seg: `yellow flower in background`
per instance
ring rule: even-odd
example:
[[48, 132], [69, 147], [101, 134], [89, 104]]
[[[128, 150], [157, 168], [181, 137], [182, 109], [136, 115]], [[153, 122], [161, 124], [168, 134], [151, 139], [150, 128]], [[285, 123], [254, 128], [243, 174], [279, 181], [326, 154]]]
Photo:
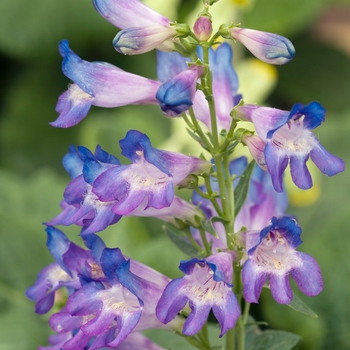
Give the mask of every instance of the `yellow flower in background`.
[[319, 198], [321, 193], [320, 174], [316, 166], [313, 162], [309, 161], [308, 160], [307, 165], [312, 177], [313, 181], [313, 187], [307, 190], [303, 190], [299, 188], [293, 183], [291, 178], [290, 171], [285, 171], [285, 186], [288, 196], [290, 204], [294, 206], [303, 207], [310, 206], [314, 204]]

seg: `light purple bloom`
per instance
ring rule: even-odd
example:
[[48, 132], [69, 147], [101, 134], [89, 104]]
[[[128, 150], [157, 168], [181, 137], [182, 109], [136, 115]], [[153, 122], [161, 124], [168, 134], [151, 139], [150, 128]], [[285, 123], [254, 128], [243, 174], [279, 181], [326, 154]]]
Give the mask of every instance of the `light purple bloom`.
[[[245, 105], [237, 108], [237, 113], [238, 117], [251, 121], [254, 125], [260, 141], [256, 136], [249, 137], [245, 137], [244, 141], [252, 151], [252, 154], [259, 165], [268, 170], [271, 175], [274, 188], [279, 192], [283, 191], [282, 180], [283, 173], [290, 161], [292, 180], [300, 189], [308, 189], [312, 187], [312, 181], [311, 176], [306, 166], [306, 161], [310, 157], [322, 173], [332, 177], [346, 168], [343, 160], [337, 157], [332, 155], [325, 150], [311, 130], [317, 127], [324, 121], [325, 115], [325, 110], [318, 102], [313, 102], [305, 106], [301, 104], [295, 104], [290, 112], [277, 109], [252, 105]], [[265, 146], [263, 149], [263, 142]]]
[[[49, 225], [63, 225], [68, 226], [74, 223], [80, 226], [84, 226], [82, 234], [95, 233], [103, 230], [110, 225], [114, 224], [120, 220], [121, 216], [114, 213], [111, 209], [113, 203], [101, 202], [97, 196], [92, 191], [92, 186], [87, 181], [92, 174], [96, 175], [115, 165], [120, 164], [119, 160], [115, 157], [102, 150], [100, 146], [97, 146], [94, 155], [87, 148], [79, 147], [77, 152], [74, 148], [70, 148], [70, 152], [63, 158], [63, 164], [70, 175], [74, 175], [72, 180], [64, 191], [64, 200], [61, 204], [62, 212], [57, 216], [48, 222]], [[82, 172], [88, 173], [85, 179]]]
[[[103, 150], [98, 146], [94, 154], [84, 147], [78, 147], [78, 153], [73, 149], [65, 158], [65, 166], [68, 172], [75, 176], [64, 192], [64, 200], [61, 205], [63, 210], [59, 215], [49, 221], [49, 225], [70, 225], [75, 224], [83, 226], [82, 234], [88, 234], [98, 232], [119, 221], [122, 215], [137, 216], [152, 216], [176, 224], [175, 218], [195, 224], [195, 217], [202, 215], [198, 208], [174, 195], [174, 186], [180, 183], [191, 173], [199, 174], [209, 172], [211, 164], [203, 159], [187, 156], [177, 153], [159, 150], [153, 147], [145, 134], [133, 130], [128, 132], [126, 138], [120, 141], [123, 155], [133, 162], [129, 165], [120, 165], [119, 160]], [[78, 175], [81, 170], [82, 174]]]
[[[56, 261], [46, 267], [39, 273], [34, 285], [28, 288], [26, 292], [27, 297], [36, 303], [35, 312], [39, 314], [47, 313], [52, 307], [54, 303], [55, 292], [63, 286], [73, 289], [79, 289], [81, 285], [78, 275], [79, 274], [88, 276], [89, 272], [86, 268], [85, 264], [88, 259], [92, 259], [88, 252], [69, 241], [63, 232], [49, 225], [46, 230], [48, 236], [47, 241], [47, 246]], [[72, 265], [71, 256], [74, 255], [74, 263]]]
[[124, 54], [138, 54], [146, 52], [156, 48], [160, 50], [171, 51], [175, 48], [172, 39], [176, 34], [176, 27], [170, 25], [170, 20], [151, 9], [138, 0], [92, 0], [97, 11], [107, 20], [117, 27], [122, 29], [112, 41], [116, 50]]
[[297, 252], [296, 249], [303, 241], [300, 239], [301, 229], [294, 219], [287, 217], [283, 217], [279, 219], [272, 217], [270, 225], [264, 228], [261, 232], [255, 231], [247, 232], [247, 242], [248, 260], [243, 264], [242, 276], [244, 288], [244, 297], [248, 303], [257, 303], [262, 289], [268, 279], [273, 298], [278, 302], [286, 305], [292, 301], [293, 295], [289, 280], [289, 274], [293, 278], [302, 292], [309, 296], [314, 296], [320, 293], [323, 288], [323, 282], [320, 270], [318, 265], [314, 258], [307, 254], [301, 252]]
[[92, 105], [108, 108], [122, 106], [130, 104], [158, 104], [155, 96], [160, 84], [159, 82], [126, 72], [108, 63], [94, 62], [84, 61], [71, 50], [67, 40], [62, 40], [59, 45], [59, 50], [63, 58], [62, 67], [63, 73], [74, 82], [59, 98], [56, 108], [56, 111], [60, 114], [57, 120], [51, 123], [52, 126], [65, 128], [78, 124], [87, 114]]
[[135, 130], [132, 130], [127, 133], [126, 138], [120, 141], [123, 155], [129, 158], [133, 164], [126, 166], [114, 166], [104, 172], [94, 180], [92, 192], [96, 194], [101, 201], [105, 202], [116, 201], [112, 209], [116, 214], [123, 215], [128, 214], [141, 205], [145, 209], [152, 207], [156, 209], [161, 209], [165, 207], [169, 207], [174, 199], [174, 186], [178, 184], [187, 177], [190, 173], [200, 174], [198, 173], [208, 172], [211, 166], [210, 163], [202, 159], [187, 156], [173, 152], [158, 150], [152, 146], [147, 136]]
[[220, 337], [235, 325], [236, 321], [240, 314], [240, 309], [236, 298], [232, 290], [233, 258], [232, 254], [227, 252], [221, 252], [204, 259], [199, 259], [195, 258], [188, 261], [181, 261], [179, 269], [186, 274], [184, 277], [175, 279], [168, 284], [157, 306], [156, 312], [157, 316], [162, 322], [167, 323], [176, 317], [176, 316], [186, 305], [188, 301], [191, 311], [184, 324], [182, 333], [186, 335], [194, 335], [200, 330], [206, 321], [211, 309], [219, 322], [221, 329]]
[[160, 104], [162, 110], [165, 115], [170, 117], [177, 116], [182, 113], [189, 109], [193, 105], [193, 101], [196, 91], [196, 85], [197, 81], [204, 72], [204, 68], [200, 66], [193, 66], [178, 74], [173, 78], [167, 81], [161, 85], [157, 92], [156, 97]]
[[230, 31], [231, 36], [242, 43], [251, 53], [264, 62], [277, 65], [281, 65], [290, 61], [295, 56], [295, 49], [292, 43], [285, 37], [275, 34], [256, 30], [237, 27], [233, 27]]
[[[63, 349], [72, 349], [83, 348], [89, 344], [88, 348], [92, 350], [106, 347], [118, 347], [132, 331], [153, 328], [165, 327], [155, 316], [155, 308], [161, 294], [169, 280], [157, 272], [138, 263], [134, 264], [124, 258], [119, 249], [104, 248], [98, 240], [87, 238], [87, 243], [92, 249], [93, 255], [100, 256], [98, 263], [102, 270], [105, 277], [103, 283], [92, 279], [87, 281], [81, 288], [69, 296], [66, 307], [62, 311], [51, 316], [50, 325], [57, 333], [65, 333], [75, 331], [74, 336], [63, 345]], [[143, 278], [137, 277], [131, 270], [142, 272]], [[170, 327], [178, 327], [180, 323], [178, 318]]]
[[[213, 73], [213, 92], [217, 117], [217, 121], [219, 129], [229, 129], [232, 119], [230, 115], [231, 110], [240, 100], [242, 96], [237, 93], [238, 87], [238, 77], [232, 65], [233, 54], [232, 49], [229, 44], [223, 43], [215, 50], [209, 49], [209, 58], [210, 68]], [[178, 74], [186, 70], [187, 66], [188, 58], [184, 57], [177, 53], [166, 53], [158, 52], [157, 59], [157, 74], [160, 81], [165, 82], [173, 78]], [[208, 103], [202, 91], [197, 90], [192, 101], [193, 105], [193, 109], [197, 119], [204, 123], [210, 130], [211, 126]], [[199, 48], [198, 53], [200, 57], [203, 56]]]

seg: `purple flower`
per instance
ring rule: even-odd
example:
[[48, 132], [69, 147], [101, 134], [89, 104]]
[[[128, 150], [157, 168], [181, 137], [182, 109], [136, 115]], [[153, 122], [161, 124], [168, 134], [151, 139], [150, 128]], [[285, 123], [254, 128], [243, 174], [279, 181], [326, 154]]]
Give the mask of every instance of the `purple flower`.
[[147, 136], [135, 130], [132, 130], [127, 133], [126, 138], [120, 141], [122, 150], [122, 154], [131, 160], [133, 164], [126, 166], [114, 166], [104, 172], [94, 180], [92, 192], [97, 195], [100, 200], [104, 202], [115, 201], [112, 209], [115, 214], [122, 215], [130, 214], [135, 209], [141, 205], [143, 209], [151, 208], [160, 209], [170, 206], [174, 199], [174, 185], [178, 184], [190, 174], [208, 172], [211, 166], [210, 163], [202, 159], [186, 156], [178, 153], [160, 150], [153, 148]]
[[204, 72], [204, 68], [200, 66], [193, 66], [188, 69], [178, 74], [173, 78], [167, 81], [159, 87], [156, 96], [162, 110], [165, 115], [171, 117], [177, 116], [182, 113], [189, 109], [193, 105], [193, 101], [196, 91], [196, 85], [197, 81]]
[[277, 65], [281, 65], [290, 61], [295, 56], [295, 49], [291, 42], [286, 38], [276, 34], [249, 29], [236, 27], [233, 27], [230, 31], [231, 36], [242, 43], [251, 53], [264, 62]]
[[[232, 65], [233, 53], [229, 44], [223, 43], [215, 50], [209, 49], [209, 58], [210, 68], [213, 73], [213, 92], [217, 117], [217, 121], [219, 129], [229, 129], [232, 119], [230, 115], [231, 110], [240, 100], [242, 96], [237, 93], [238, 87], [238, 77]], [[188, 59], [175, 52], [171, 53], [166, 53], [158, 52], [157, 59], [157, 74], [160, 81], [165, 82], [172, 79], [179, 79], [174, 77], [187, 69], [187, 65]], [[197, 90], [193, 98], [189, 99], [193, 104], [193, 109], [197, 119], [203, 122], [209, 129], [211, 128], [210, 115], [207, 101], [202, 91]], [[203, 56], [199, 48], [198, 53], [200, 57]], [[159, 91], [163, 88], [161, 87]]]
[[113, 44], [116, 50], [124, 54], [138, 54], [146, 52], [156, 48], [160, 50], [171, 51], [175, 48], [172, 39], [176, 34], [176, 27], [170, 25], [170, 20], [149, 8], [141, 2], [137, 0], [92, 0], [97, 11], [107, 20], [117, 27], [122, 29], [113, 40]]
[[288, 217], [283, 217], [279, 219], [272, 217], [270, 225], [264, 228], [261, 232], [255, 231], [247, 232], [247, 242], [248, 260], [243, 264], [242, 276], [244, 288], [244, 297], [248, 303], [257, 303], [262, 289], [267, 280], [269, 280], [270, 289], [273, 297], [278, 303], [287, 304], [291, 302], [293, 295], [289, 280], [289, 274], [293, 278], [302, 292], [309, 296], [314, 296], [320, 293], [323, 288], [323, 282], [320, 270], [318, 265], [314, 258], [307, 254], [301, 252], [297, 252], [296, 249], [302, 242], [300, 236], [302, 230], [295, 220]]
[[[119, 249], [106, 248], [96, 239], [90, 240], [88, 237], [86, 242], [92, 249], [92, 255], [99, 256], [98, 263], [102, 270], [105, 278], [102, 284], [99, 280], [90, 279], [78, 290], [71, 294], [67, 301], [67, 305], [62, 311], [51, 316], [50, 325], [58, 333], [65, 333], [74, 331], [74, 336], [63, 345], [63, 349], [72, 349], [83, 348], [88, 345], [89, 350], [99, 349], [105, 347], [118, 347], [132, 331], [154, 328], [164, 327], [155, 316], [155, 307], [169, 279], [155, 271], [139, 263], [134, 263], [124, 258]], [[178, 319], [170, 325], [170, 330], [180, 326], [182, 322]], [[138, 277], [131, 270], [142, 274], [143, 278]]]
[[195, 258], [188, 261], [181, 261], [179, 269], [186, 274], [184, 277], [176, 279], [170, 282], [158, 303], [156, 311], [157, 316], [162, 322], [167, 323], [176, 317], [176, 316], [186, 305], [188, 301], [191, 311], [186, 320], [183, 327], [182, 333], [186, 335], [193, 335], [199, 331], [207, 320], [211, 308], [215, 316], [219, 322], [221, 329], [220, 337], [235, 325], [236, 321], [240, 314], [240, 309], [236, 298], [233, 292], [231, 283], [233, 272], [232, 266], [233, 262], [233, 257], [231, 253], [225, 252], [221, 252], [204, 259], [199, 259]]
[[65, 128], [78, 124], [87, 114], [92, 105], [108, 108], [122, 106], [130, 104], [158, 104], [155, 95], [161, 83], [149, 79], [126, 72], [108, 63], [94, 62], [88, 62], [83, 60], [73, 52], [70, 48], [67, 40], [62, 40], [59, 45], [59, 51], [63, 58], [62, 67], [63, 73], [74, 82], [60, 97], [56, 106], [56, 111], [60, 114], [57, 120], [51, 123], [52, 126]]
[[[153, 147], [145, 134], [133, 130], [128, 132], [125, 138], [119, 142], [122, 149], [122, 154], [132, 161], [132, 165], [120, 165], [119, 160], [104, 151], [98, 146], [94, 154], [84, 147], [78, 147], [78, 153], [74, 150], [64, 157], [66, 170], [75, 176], [65, 190], [61, 213], [49, 222], [50, 225], [70, 225], [75, 224], [83, 226], [82, 234], [88, 234], [98, 232], [119, 221], [122, 215], [137, 216], [152, 216], [176, 224], [175, 218], [195, 224], [195, 216], [201, 216], [200, 210], [193, 205], [179, 198], [174, 195], [174, 187], [192, 173], [198, 174], [208, 172], [212, 164], [202, 159], [187, 156], [177, 153], [159, 150]], [[78, 175], [80, 170], [82, 174]]]
[[324, 121], [325, 110], [318, 102], [313, 102], [305, 106], [301, 104], [295, 104], [290, 112], [277, 109], [252, 105], [245, 105], [237, 108], [237, 115], [243, 119], [253, 122], [257, 133], [260, 139], [255, 136], [245, 137], [244, 141], [248, 146], [259, 165], [268, 170], [271, 175], [274, 188], [279, 192], [283, 191], [282, 180], [283, 173], [290, 161], [292, 180], [300, 189], [308, 189], [312, 187], [312, 181], [311, 176], [306, 166], [306, 162], [310, 156], [312, 160], [323, 173], [329, 176], [333, 176], [345, 169], [345, 165], [343, 160], [330, 154], [323, 148], [318, 140], [311, 130], [317, 127]]
[[[103, 230], [110, 225], [114, 224], [120, 220], [121, 216], [114, 213], [111, 209], [113, 203], [101, 202], [97, 196], [92, 191], [92, 186], [88, 182], [91, 176], [96, 176], [110, 167], [121, 163], [118, 159], [103, 150], [98, 145], [93, 155], [87, 148], [79, 147], [77, 152], [74, 148], [71, 148], [69, 153], [63, 158], [63, 164], [70, 175], [74, 175], [73, 179], [64, 191], [64, 200], [61, 204], [62, 212], [57, 216], [48, 222], [49, 225], [63, 225], [68, 226], [74, 223], [80, 226], [84, 226], [82, 234], [95, 233]], [[81, 172], [88, 173], [85, 177]]]

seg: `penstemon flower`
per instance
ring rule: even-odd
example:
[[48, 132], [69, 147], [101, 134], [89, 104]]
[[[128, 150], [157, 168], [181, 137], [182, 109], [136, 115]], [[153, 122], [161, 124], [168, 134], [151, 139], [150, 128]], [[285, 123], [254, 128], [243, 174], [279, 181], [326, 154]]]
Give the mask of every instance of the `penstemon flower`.
[[[260, 233], [255, 231], [247, 232], [246, 236], [251, 236], [247, 241], [248, 260], [244, 264], [242, 272], [242, 276], [244, 288], [244, 296], [247, 301], [254, 303], [258, 302], [261, 291], [268, 278], [270, 288], [272, 295], [276, 301], [283, 304], [287, 304], [291, 302], [293, 295], [289, 280], [289, 275], [293, 278], [302, 292], [309, 296], [314, 296], [320, 293], [323, 288], [323, 282], [320, 270], [318, 265], [314, 258], [307, 254], [301, 252], [297, 252], [296, 249], [302, 242], [300, 238], [301, 229], [294, 219], [287, 217], [283, 217], [279, 219], [272, 217], [270, 225], [264, 228]], [[257, 242], [250, 245], [255, 238]]]
[[282, 175], [288, 164], [290, 162], [291, 173], [293, 181], [299, 188], [308, 189], [312, 187], [312, 181], [311, 176], [306, 166], [306, 162], [310, 156], [312, 160], [325, 175], [332, 176], [343, 171], [345, 167], [343, 160], [327, 152], [322, 146], [317, 138], [313, 135], [312, 130], [320, 125], [325, 119], [325, 110], [318, 102], [313, 102], [306, 106], [299, 104], [294, 105], [290, 112], [266, 107], [261, 107], [253, 105], [246, 105], [237, 108], [237, 116], [253, 122], [260, 140], [253, 136], [245, 136], [244, 141], [251, 150], [254, 157], [257, 161], [259, 165], [268, 170], [271, 175], [274, 187], [279, 192], [283, 192], [282, 179]]
[[179, 269], [186, 274], [184, 277], [173, 280], [166, 288], [159, 301], [157, 307], [157, 316], [162, 322], [167, 323], [176, 317], [176, 316], [185, 306], [188, 301], [191, 311], [184, 324], [183, 330], [183, 334], [188, 335], [192, 335], [198, 332], [206, 321], [211, 308], [220, 325], [221, 329], [220, 337], [233, 327], [240, 313], [237, 300], [233, 292], [231, 283], [233, 271], [232, 269], [233, 257], [231, 253], [223, 252], [202, 259], [195, 258], [188, 261], [181, 261]]

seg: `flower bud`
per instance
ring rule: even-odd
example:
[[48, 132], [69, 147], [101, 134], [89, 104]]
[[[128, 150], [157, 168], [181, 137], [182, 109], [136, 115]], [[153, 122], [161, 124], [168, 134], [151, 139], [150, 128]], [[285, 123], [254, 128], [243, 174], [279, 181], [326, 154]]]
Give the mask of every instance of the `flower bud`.
[[292, 43], [286, 38], [276, 34], [256, 30], [234, 27], [230, 29], [231, 37], [241, 42], [254, 55], [261, 60], [267, 63], [278, 65], [284, 64], [290, 61], [295, 56], [295, 49]]
[[196, 21], [193, 28], [195, 36], [200, 41], [207, 41], [211, 36], [213, 30], [211, 20], [208, 16], [204, 15], [201, 15]]

